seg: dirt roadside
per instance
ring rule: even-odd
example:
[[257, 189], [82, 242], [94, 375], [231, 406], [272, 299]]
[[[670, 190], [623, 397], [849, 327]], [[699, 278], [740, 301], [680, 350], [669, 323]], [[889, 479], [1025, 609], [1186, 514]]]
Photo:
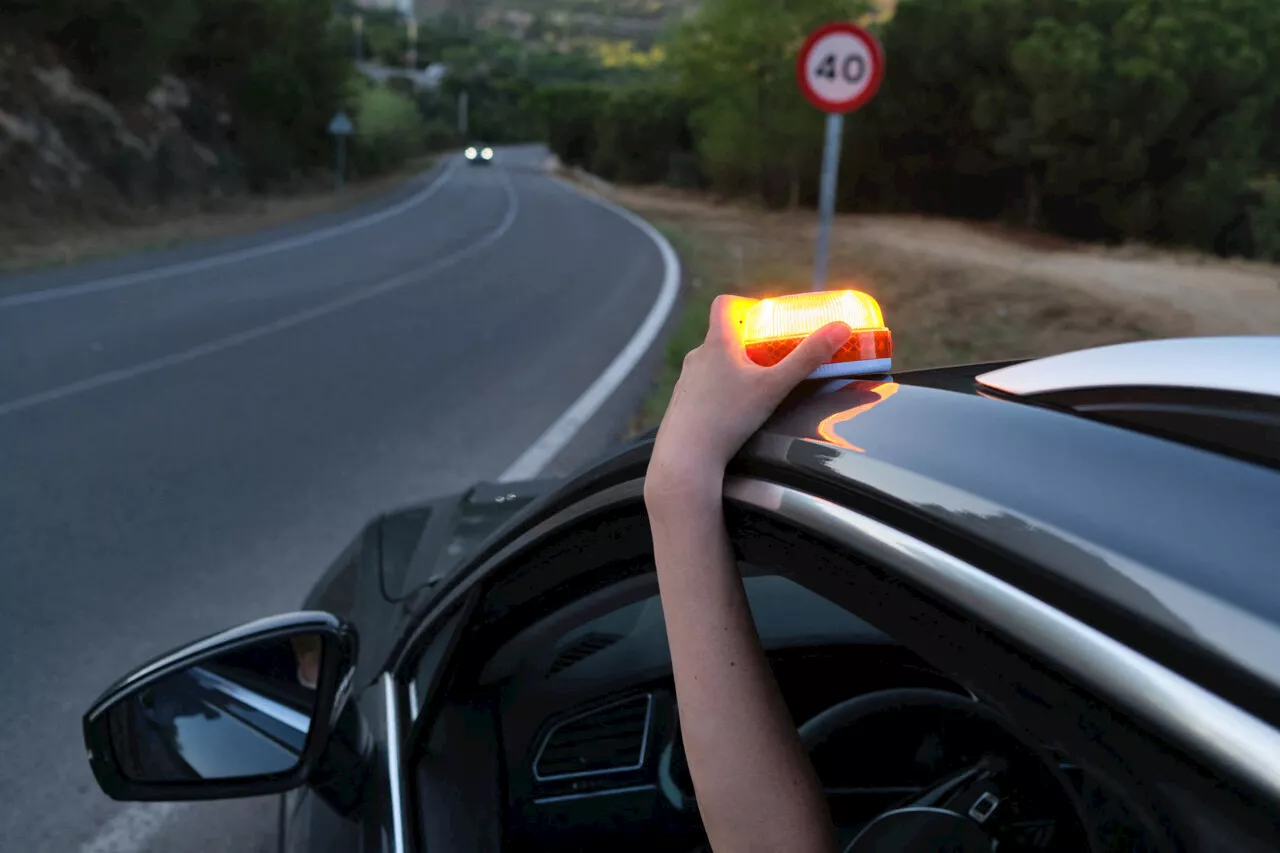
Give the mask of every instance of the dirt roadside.
[[[987, 289], [1007, 291], [1010, 285], [1045, 300], [1065, 300], [1080, 309], [1108, 306], [1142, 326], [1142, 336], [1234, 334], [1280, 334], [1280, 265], [1133, 246], [1114, 248], [1073, 244], [1055, 238], [987, 225], [914, 216], [846, 215], [837, 218], [832, 239], [831, 279], [859, 278], [891, 299], [912, 274], [958, 279], [932, 282], [977, 296]], [[700, 239], [702, 254], [726, 252], [732, 262], [733, 283], [755, 290], [772, 285], [789, 289], [810, 263], [817, 225], [812, 212], [768, 212], [744, 205], [716, 203], [698, 194], [661, 189], [611, 188], [613, 198], [641, 213]], [[901, 266], [884, 269], [886, 261]]]
[[[1062, 240], [991, 226], [909, 216], [847, 215], [838, 218], [832, 236], [829, 286], [851, 286], [871, 292], [881, 303], [894, 331], [896, 368], [902, 369], [1042, 355], [1145, 338], [1216, 334], [1280, 334], [1280, 266], [1129, 247], [1114, 249], [1071, 245]], [[613, 187], [570, 175], [584, 190], [600, 193], [648, 218], [671, 238], [686, 264], [686, 303], [651, 396], [633, 423], [634, 430], [654, 425], [662, 415], [684, 353], [702, 340], [708, 302], [720, 292], [762, 295], [809, 290], [817, 219], [811, 211], [773, 212], [742, 204], [718, 203], [701, 194], [658, 188]]]
[[39, 223], [25, 228], [0, 228], [0, 274], [58, 266], [136, 252], [171, 248], [184, 243], [252, 232], [322, 213], [341, 210], [367, 202], [404, 184], [411, 177], [431, 167], [434, 157], [419, 158], [392, 174], [351, 183], [340, 193], [335, 193], [330, 185], [322, 184], [313, 189], [282, 195], [234, 197], [220, 200], [214, 209], [156, 209], [135, 211], [128, 222]]
[[984, 233], [980, 227], [950, 221], [900, 217], [857, 216], [844, 218], [842, 233], [916, 255], [1050, 281], [1110, 300], [1151, 310], [1185, 313], [1195, 334], [1280, 334], [1280, 265], [1223, 259], [1189, 252], [1162, 251], [1141, 247], [1111, 249], [1087, 246], [1040, 247], [1027, 245], [1014, 234], [1005, 237]]

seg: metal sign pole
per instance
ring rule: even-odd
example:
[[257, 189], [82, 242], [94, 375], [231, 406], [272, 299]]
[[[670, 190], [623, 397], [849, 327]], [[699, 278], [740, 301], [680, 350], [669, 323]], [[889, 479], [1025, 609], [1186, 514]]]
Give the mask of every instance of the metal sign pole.
[[814, 268], [814, 290], [824, 290], [827, 272], [831, 224], [834, 216], [835, 200], [844, 117], [842, 113], [827, 113], [825, 141], [822, 164], [819, 205], [820, 218]]
[[465, 139], [468, 132], [468, 93], [464, 91], [459, 94], [458, 111], [458, 121], [460, 134]]
[[345, 171], [346, 165], [346, 135], [336, 135], [336, 191], [341, 192], [344, 186]]
[[346, 162], [346, 137], [350, 136], [355, 130], [350, 118], [345, 112], [340, 110], [332, 119], [328, 126], [327, 131], [335, 140], [335, 187], [337, 191], [341, 191], [345, 180]]

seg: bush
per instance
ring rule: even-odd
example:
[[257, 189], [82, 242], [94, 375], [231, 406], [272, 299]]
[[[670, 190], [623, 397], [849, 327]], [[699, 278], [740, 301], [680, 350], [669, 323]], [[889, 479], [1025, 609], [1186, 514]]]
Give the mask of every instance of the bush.
[[1256, 188], [1257, 196], [1253, 204], [1249, 209], [1249, 223], [1251, 227], [1253, 242], [1253, 254], [1265, 260], [1280, 261], [1280, 179], [1273, 176], [1258, 183]]
[[548, 146], [565, 164], [587, 167], [592, 163], [597, 147], [597, 128], [599, 116], [609, 96], [609, 90], [605, 87], [588, 84], [557, 84], [540, 88], [533, 95], [533, 110], [541, 121]]
[[351, 167], [353, 174], [364, 176], [380, 174], [394, 169], [424, 150], [425, 138], [424, 123], [415, 103], [403, 95], [382, 86], [360, 87], [353, 112], [356, 131], [353, 139]]
[[300, 172], [331, 164], [332, 144], [325, 130], [334, 113], [343, 106], [351, 72], [350, 51], [345, 32], [330, 15], [330, 0], [195, 0], [201, 15], [181, 59], [181, 73], [207, 82], [227, 95], [234, 108], [233, 126], [239, 128], [236, 140], [259, 189]]
[[464, 141], [456, 124], [445, 120], [429, 119], [424, 122], [423, 137], [424, 148], [428, 151], [443, 151], [460, 146]]
[[[614, 90], [598, 102], [599, 110], [595, 123], [594, 143], [590, 163], [590, 170], [606, 178], [631, 183], [672, 182], [675, 175], [686, 164], [693, 145], [689, 124], [689, 104], [672, 85], [650, 84], [625, 87]], [[688, 174], [681, 176], [679, 182], [688, 185]]]

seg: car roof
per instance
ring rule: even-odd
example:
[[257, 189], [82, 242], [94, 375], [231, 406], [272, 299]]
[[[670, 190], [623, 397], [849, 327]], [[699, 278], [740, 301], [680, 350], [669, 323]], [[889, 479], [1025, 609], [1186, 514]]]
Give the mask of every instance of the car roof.
[[[804, 440], [812, 449], [792, 449], [786, 463], [857, 490], [878, 489], [927, 513], [945, 510], [944, 499], [968, 496], [974, 514], [1006, 513], [1034, 518], [1203, 590], [1280, 623], [1280, 588], [1270, 572], [1280, 551], [1280, 526], [1275, 523], [1280, 497], [1280, 471], [1129, 429], [1046, 408], [943, 387], [936, 372], [919, 385], [911, 374], [900, 374], [891, 381], [857, 381], [793, 400], [767, 424], [755, 446], [767, 448], [769, 435]], [[971, 389], [983, 367], [943, 374], [948, 381], [960, 381], [968, 371]], [[915, 489], [906, 474], [929, 481]]]
[[1014, 573], [1016, 583], [1115, 635], [1167, 654], [1170, 641], [1230, 662], [1247, 682], [1280, 687], [1280, 663], [1271, 652], [1280, 644], [1280, 582], [1275, 571], [1280, 548], [1280, 470], [1180, 441], [1012, 396], [992, 396], [979, 378], [1010, 367], [1008, 362], [902, 373], [879, 380], [836, 382], [794, 394], [749, 445], [741, 461], [748, 470], [800, 485], [847, 506], [869, 507], [895, 524], [946, 538], [949, 550], [980, 549], [986, 556], [976, 564]]

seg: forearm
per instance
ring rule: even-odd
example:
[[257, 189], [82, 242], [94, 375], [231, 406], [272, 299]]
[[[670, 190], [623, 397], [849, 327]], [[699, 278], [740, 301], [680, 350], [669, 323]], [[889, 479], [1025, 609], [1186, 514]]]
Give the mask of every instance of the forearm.
[[699, 489], [661, 495], [656, 487], [646, 494], [653, 534], [657, 571], [671, 654], [684, 743], [702, 817], [713, 847], [719, 851], [798, 851], [827, 853], [835, 848], [831, 823], [820, 787], [763, 652], [725, 529], [719, 481]]

